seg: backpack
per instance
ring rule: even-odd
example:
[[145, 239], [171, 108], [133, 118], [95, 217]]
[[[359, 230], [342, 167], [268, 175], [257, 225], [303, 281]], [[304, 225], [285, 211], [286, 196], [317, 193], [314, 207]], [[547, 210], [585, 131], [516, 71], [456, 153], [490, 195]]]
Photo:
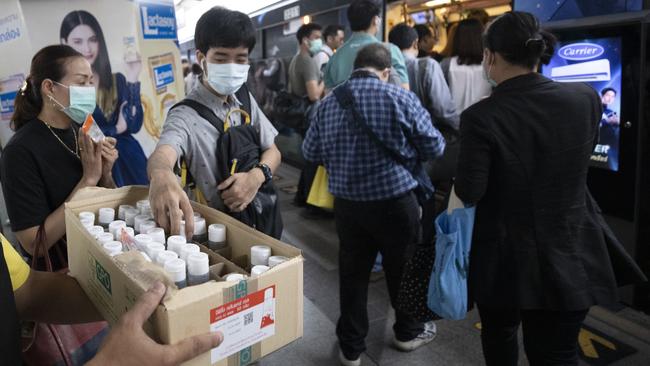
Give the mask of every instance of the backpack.
[[[215, 155], [217, 161], [216, 182], [222, 182], [229, 177], [233, 161], [237, 158], [237, 172], [247, 172], [254, 168], [259, 163], [262, 152], [259, 134], [249, 119], [243, 124], [226, 128], [223, 120], [216, 116], [210, 108], [194, 100], [185, 99], [174, 105], [171, 109], [182, 105], [192, 108], [201, 117], [208, 121], [219, 131], [220, 135], [217, 141]], [[266, 234], [279, 239], [281, 235], [283, 226], [278, 204], [278, 197], [273, 183], [269, 181], [261, 186], [252, 202], [241, 212], [232, 212], [226, 207], [225, 212], [236, 219]], [[251, 105], [250, 94], [245, 84], [234, 94], [242, 104], [242, 109], [251, 116]]]

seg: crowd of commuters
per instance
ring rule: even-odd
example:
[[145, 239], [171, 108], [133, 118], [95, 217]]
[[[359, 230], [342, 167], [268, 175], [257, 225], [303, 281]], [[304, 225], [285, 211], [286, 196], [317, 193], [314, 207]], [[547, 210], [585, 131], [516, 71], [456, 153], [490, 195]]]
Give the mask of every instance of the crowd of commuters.
[[[541, 29], [538, 20], [528, 13], [508, 12], [489, 22], [481, 12], [459, 22], [448, 37], [451, 45], [440, 55], [432, 51], [437, 41], [428, 26], [395, 25], [389, 32], [389, 43], [381, 43], [376, 36], [382, 26], [381, 9], [371, 0], [356, 0], [346, 10], [352, 33], [346, 42], [343, 26], [304, 24], [296, 34], [298, 50], [289, 67], [289, 92], [312, 103], [302, 152], [312, 168], [322, 164], [328, 172], [339, 244], [340, 315], [336, 328], [342, 366], [359, 366], [369, 329], [367, 308], [369, 276], [377, 260], [381, 262], [395, 316], [393, 344], [399, 351], [410, 352], [433, 341], [438, 331], [435, 322], [421, 322], [398, 307], [398, 295], [406, 262], [416, 245], [434, 241], [433, 218], [442, 210], [434, 192], [444, 201], [452, 185], [463, 203], [477, 206], [468, 282], [470, 297], [477, 306], [482, 324], [481, 335], [484, 357], [487, 365], [518, 365], [518, 327], [522, 324], [525, 351], [531, 365], [577, 365], [577, 335], [590, 306], [616, 302], [616, 286], [603, 239], [593, 221], [596, 214], [586, 184], [588, 164], [600, 130], [618, 127], [618, 117], [606, 109], [616, 96], [616, 90], [597, 92], [585, 85], [556, 83], [535, 72], [554, 52], [555, 37]], [[66, 268], [63, 205], [80, 188], [95, 186], [115, 187], [143, 176], [150, 185], [150, 199], [156, 223], [172, 234], [194, 235], [191, 219], [181, 226], [182, 217], [193, 217], [190, 197], [235, 215], [247, 209], [272, 179], [282, 159], [274, 141], [278, 133], [261, 110], [245, 83], [249, 73], [249, 56], [256, 43], [254, 26], [247, 15], [215, 6], [197, 21], [195, 37], [197, 65], [185, 65], [187, 97], [168, 113], [160, 140], [143, 171], [115, 179], [115, 165], [124, 153], [131, 159], [127, 132], [141, 117], [137, 108], [114, 108], [116, 97], [120, 106], [136, 103], [138, 65], [131, 65], [127, 77], [111, 74], [100, 49], [81, 54], [71, 43], [90, 30], [103, 41], [102, 30], [81, 12], [76, 16], [89, 26], [77, 30], [71, 20], [61, 35], [65, 44], [45, 47], [33, 57], [29, 76], [17, 96], [12, 123], [16, 133], [3, 152], [0, 175], [12, 227], [25, 256], [33, 255], [38, 244], [55, 260], [58, 269]], [[75, 323], [102, 320], [73, 277], [31, 269], [3, 237], [0, 255], [1, 364], [20, 364], [19, 319], [55, 323]], [[217, 346], [223, 339], [222, 334], [208, 334], [187, 339], [175, 345], [158, 345], [141, 328], [163, 297], [165, 289], [158, 283], [112, 328], [91, 364], [178, 364]], [[261, 152], [257, 163], [220, 180], [218, 141], [228, 133], [217, 125], [250, 126], [255, 136], [245, 142]], [[109, 125], [113, 118], [120, 121], [104, 141], [95, 142], [78, 127], [89, 114]], [[196, 183], [193, 193], [179, 184], [175, 170], [182, 164]], [[300, 177], [306, 193], [314, 177]]]

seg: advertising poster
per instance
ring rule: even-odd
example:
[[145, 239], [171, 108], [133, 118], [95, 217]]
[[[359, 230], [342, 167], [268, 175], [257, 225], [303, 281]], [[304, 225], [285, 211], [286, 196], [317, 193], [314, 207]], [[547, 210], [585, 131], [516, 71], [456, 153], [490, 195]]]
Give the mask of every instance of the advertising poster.
[[600, 134], [598, 143], [591, 158], [592, 164], [598, 167], [615, 171], [619, 171], [620, 131], [620, 121], [621, 101], [623, 97], [621, 88], [622, 84], [622, 43], [620, 38], [599, 38], [560, 43], [550, 63], [542, 68], [542, 74], [558, 82], [585, 82], [592, 86], [600, 95], [604, 108], [600, 124]]
[[25, 62], [28, 64], [31, 57], [31, 47], [28, 34], [18, 0], [2, 0], [0, 10], [0, 55], [11, 55], [11, 57], [3, 57], [0, 67], [0, 144], [4, 147], [14, 133], [10, 127], [10, 119], [13, 113], [13, 102], [18, 91], [24, 80], [26, 71]]
[[20, 0], [20, 5], [29, 35], [30, 54], [22, 60], [21, 67], [15, 70], [7, 70], [9, 74], [27, 73], [32, 55], [44, 46], [55, 44], [66, 44], [80, 52], [92, 66], [97, 90], [97, 107], [93, 115], [105, 135], [115, 137], [120, 156], [114, 167], [113, 176], [118, 185], [148, 184], [146, 169], [147, 158], [153, 152], [161, 131], [169, 107], [184, 97], [184, 90], [173, 0], [100, 0], [94, 1], [72, 0]]

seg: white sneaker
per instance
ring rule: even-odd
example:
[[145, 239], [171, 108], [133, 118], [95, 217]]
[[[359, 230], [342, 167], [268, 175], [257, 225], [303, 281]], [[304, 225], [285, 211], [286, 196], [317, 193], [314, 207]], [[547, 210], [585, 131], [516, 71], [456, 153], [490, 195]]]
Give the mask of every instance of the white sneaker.
[[346, 358], [346, 357], [340, 349], [339, 351], [339, 358], [341, 365], [346, 366], [360, 366], [361, 364], [360, 357], [354, 360], [350, 360]]
[[410, 352], [416, 349], [433, 341], [437, 334], [437, 328], [435, 323], [432, 321], [424, 324], [424, 331], [413, 339], [408, 341], [400, 341], [393, 337], [393, 343], [395, 347], [399, 350], [403, 352]]

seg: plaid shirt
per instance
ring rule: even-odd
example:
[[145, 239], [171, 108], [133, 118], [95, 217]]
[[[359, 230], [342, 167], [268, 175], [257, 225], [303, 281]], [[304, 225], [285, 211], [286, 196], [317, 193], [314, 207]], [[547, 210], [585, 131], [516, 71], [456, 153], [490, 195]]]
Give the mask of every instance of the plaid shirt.
[[[353, 123], [349, 112], [344, 111], [331, 92], [323, 101], [311, 123], [303, 145], [303, 154], [307, 160], [324, 164], [329, 174], [329, 190], [335, 197], [355, 201], [371, 201], [388, 199], [400, 196], [418, 187], [418, 182], [409, 171], [389, 156], [370, 139], [367, 134]], [[437, 158], [443, 153], [445, 142], [439, 131], [434, 128], [429, 114], [422, 106], [414, 94], [402, 88], [383, 82], [373, 75], [357, 73], [350, 79], [349, 86], [354, 96], [356, 107], [365, 118], [368, 125], [388, 148], [400, 154], [405, 160], [413, 162], [411, 169], [418, 166], [419, 161]], [[429, 181], [428, 191], [434, 191]]]

